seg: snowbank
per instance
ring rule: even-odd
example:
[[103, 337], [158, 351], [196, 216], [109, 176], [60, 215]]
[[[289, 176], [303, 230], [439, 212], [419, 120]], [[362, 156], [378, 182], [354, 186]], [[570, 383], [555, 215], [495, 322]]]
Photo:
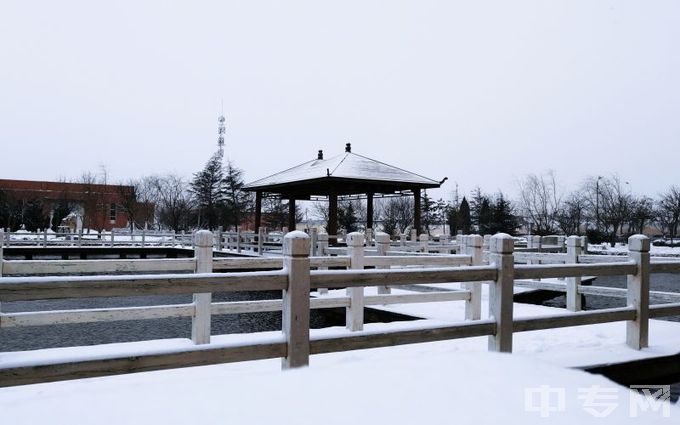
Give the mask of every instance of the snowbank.
[[[676, 406], [669, 406], [670, 418], [663, 418], [663, 410], [641, 412], [632, 418], [629, 409], [629, 391], [599, 376], [552, 366], [522, 356], [490, 353], [465, 354], [453, 352], [437, 353], [429, 352], [424, 344], [416, 357], [412, 348], [383, 350], [380, 358], [366, 359], [351, 353], [337, 354], [315, 357], [313, 367], [285, 372], [278, 371], [278, 362], [263, 361], [246, 364], [213, 366], [38, 385], [0, 390], [0, 408], [4, 424], [49, 424], [93, 423], [100, 424], [184, 424], [188, 423], [231, 424], [416, 424], [420, 423], [509, 424], [574, 424], [579, 422], [605, 424], [677, 423], [680, 411]], [[614, 410], [603, 418], [593, 417], [593, 412], [603, 414], [603, 407], [591, 407], [583, 394], [603, 392], [616, 397]], [[540, 401], [546, 389], [552, 392], [547, 405]]]

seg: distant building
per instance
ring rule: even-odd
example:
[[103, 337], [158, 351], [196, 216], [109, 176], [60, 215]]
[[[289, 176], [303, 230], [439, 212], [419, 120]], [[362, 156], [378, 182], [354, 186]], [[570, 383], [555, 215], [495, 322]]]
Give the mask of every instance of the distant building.
[[[134, 188], [130, 186], [109, 185], [82, 183], [72, 183], [0, 179], [0, 195], [6, 208], [31, 202], [40, 204], [46, 217], [49, 217], [49, 226], [55, 228], [61, 225], [64, 219], [64, 226], [76, 231], [83, 227], [98, 230], [110, 230], [114, 228], [126, 227], [128, 223], [128, 218], [122, 206], [125, 197], [134, 194]], [[0, 227], [12, 227], [16, 228], [25, 223], [17, 223], [18, 219], [15, 214], [4, 220], [12, 223], [0, 222]], [[59, 211], [61, 215], [55, 213]]]

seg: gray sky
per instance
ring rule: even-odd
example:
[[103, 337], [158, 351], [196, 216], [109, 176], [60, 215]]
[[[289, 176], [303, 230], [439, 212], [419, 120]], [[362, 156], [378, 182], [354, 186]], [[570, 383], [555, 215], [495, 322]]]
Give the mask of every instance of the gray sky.
[[490, 193], [499, 189], [515, 194], [517, 180], [527, 173], [554, 169], [562, 186], [574, 187], [587, 175], [618, 173], [632, 184], [633, 191], [655, 194], [680, 178], [677, 170], [680, 134], [680, 1], [665, 1], [384, 1], [304, 2], [288, 1], [142, 2], [3, 1], [0, 13], [0, 178], [56, 179], [107, 166], [110, 182], [153, 173], [174, 172], [187, 176], [202, 168], [216, 147], [216, 126], [222, 98], [227, 119], [226, 153], [245, 172], [248, 182], [315, 157], [318, 148], [330, 155], [342, 152], [345, 141], [352, 142], [354, 151], [437, 179], [450, 178], [438, 196], [450, 197], [456, 180], [465, 194], [477, 184]]

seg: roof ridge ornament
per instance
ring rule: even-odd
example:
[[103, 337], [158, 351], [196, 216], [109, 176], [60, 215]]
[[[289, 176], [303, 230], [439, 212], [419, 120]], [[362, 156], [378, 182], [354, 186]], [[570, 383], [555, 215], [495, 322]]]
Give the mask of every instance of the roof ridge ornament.
[[351, 153], [351, 143], [346, 143], [345, 150], [346, 151], [344, 152]]

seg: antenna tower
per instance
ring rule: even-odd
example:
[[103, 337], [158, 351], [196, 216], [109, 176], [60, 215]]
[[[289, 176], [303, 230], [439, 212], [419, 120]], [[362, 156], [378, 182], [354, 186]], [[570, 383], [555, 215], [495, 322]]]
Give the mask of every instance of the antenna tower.
[[223, 157], [224, 151], [224, 136], [226, 132], [226, 124], [225, 126], [226, 119], [224, 116], [224, 112], [223, 99], [221, 102], [221, 112], [218, 118], [218, 144], [219, 152]]
[[220, 154], [224, 154], [224, 136], [226, 132], [226, 127], [225, 122], [226, 120], [223, 114], [218, 117], [218, 146]]

